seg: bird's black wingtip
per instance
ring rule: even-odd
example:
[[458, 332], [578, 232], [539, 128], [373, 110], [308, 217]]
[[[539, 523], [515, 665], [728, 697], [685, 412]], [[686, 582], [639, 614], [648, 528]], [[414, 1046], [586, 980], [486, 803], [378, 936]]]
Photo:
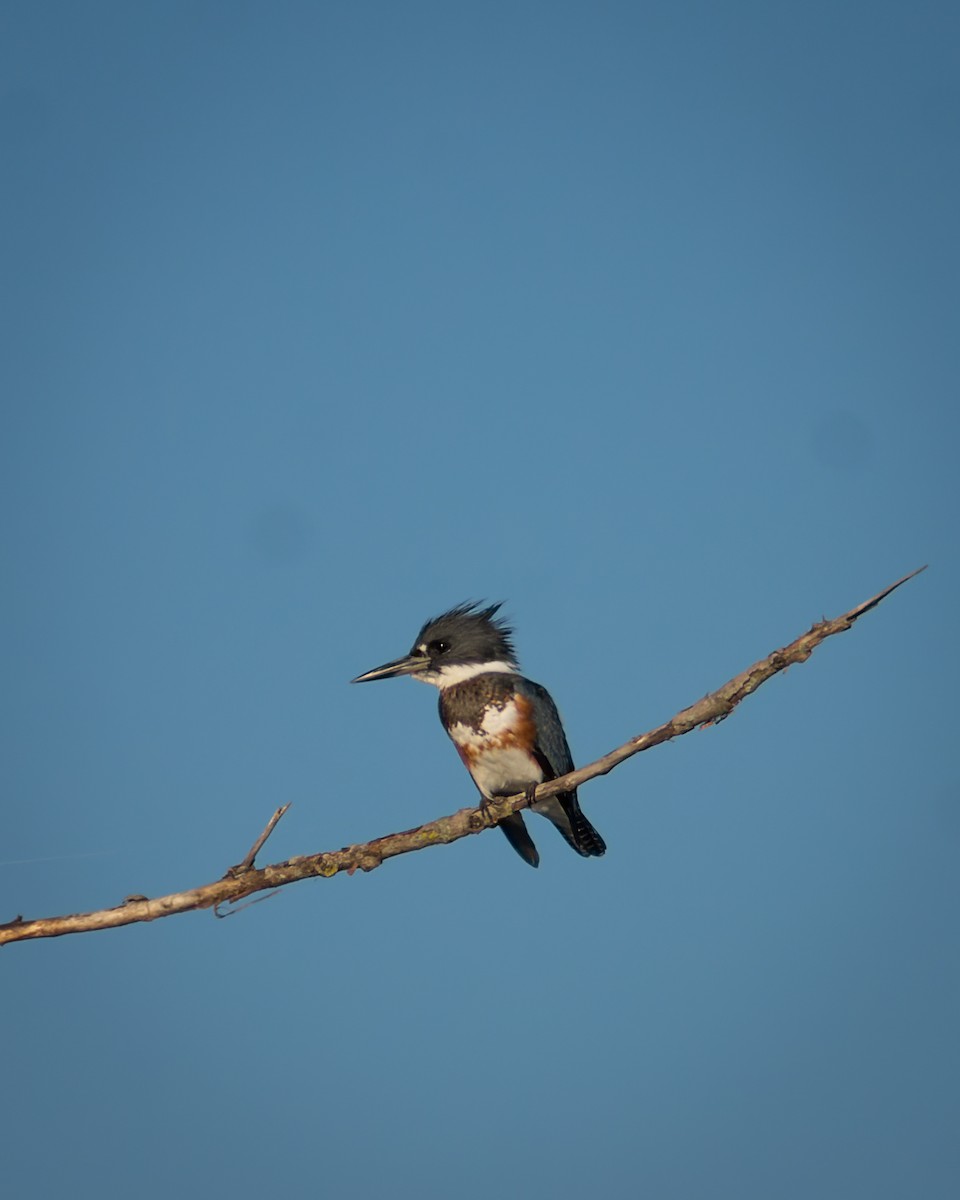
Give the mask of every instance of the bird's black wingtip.
[[573, 832], [575, 849], [584, 857], [602, 857], [606, 851], [606, 845], [603, 839], [597, 831], [578, 808], [571, 823]]

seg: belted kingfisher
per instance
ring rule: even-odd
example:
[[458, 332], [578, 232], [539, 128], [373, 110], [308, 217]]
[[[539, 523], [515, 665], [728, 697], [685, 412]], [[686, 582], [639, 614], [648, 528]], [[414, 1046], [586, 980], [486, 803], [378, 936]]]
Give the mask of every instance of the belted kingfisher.
[[[409, 654], [358, 676], [355, 683], [406, 675], [439, 688], [439, 717], [485, 801], [524, 792], [532, 786], [568, 773], [575, 769], [558, 711], [547, 690], [520, 674], [509, 625], [496, 617], [500, 603], [483, 608], [477, 603], [464, 603], [424, 623]], [[531, 808], [549, 819], [575, 851], [584, 856], [603, 856], [606, 844], [580, 810], [576, 789], [532, 804]], [[498, 822], [512, 847], [533, 868], [539, 865], [539, 855], [519, 812]]]

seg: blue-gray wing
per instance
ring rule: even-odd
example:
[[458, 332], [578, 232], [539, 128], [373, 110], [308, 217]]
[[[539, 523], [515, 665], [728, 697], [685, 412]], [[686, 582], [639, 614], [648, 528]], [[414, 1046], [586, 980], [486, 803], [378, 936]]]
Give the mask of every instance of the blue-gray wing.
[[[540, 684], [524, 679], [517, 686], [532, 700], [537, 728], [537, 742], [532, 751], [547, 781], [573, 771], [574, 765], [559, 714], [551, 696]], [[605, 851], [604, 840], [581, 812], [575, 789], [532, 805], [534, 810], [549, 819], [572, 847], [582, 856], [601, 856]]]
[[547, 690], [537, 683], [524, 679], [522, 683], [522, 690], [528, 694], [534, 703], [534, 712], [537, 729], [537, 744], [534, 751], [546, 779], [556, 778], [574, 769], [574, 763], [556, 705]]

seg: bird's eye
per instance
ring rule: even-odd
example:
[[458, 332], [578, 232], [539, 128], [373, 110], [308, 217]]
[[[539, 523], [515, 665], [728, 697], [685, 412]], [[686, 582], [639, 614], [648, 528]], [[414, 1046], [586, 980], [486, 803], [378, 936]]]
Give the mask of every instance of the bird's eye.
[[443, 654], [449, 650], [449, 645], [447, 642], [440, 640], [432, 641], [428, 646], [429, 652], [433, 655]]

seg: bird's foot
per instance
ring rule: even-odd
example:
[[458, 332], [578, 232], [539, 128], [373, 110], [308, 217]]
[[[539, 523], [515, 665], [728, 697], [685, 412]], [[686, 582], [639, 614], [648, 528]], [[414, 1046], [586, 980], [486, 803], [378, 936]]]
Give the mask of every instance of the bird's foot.
[[487, 826], [488, 827], [496, 823], [494, 818], [491, 813], [492, 803], [491, 798], [481, 795], [479, 806], [480, 813], [483, 819], [479, 827]]

